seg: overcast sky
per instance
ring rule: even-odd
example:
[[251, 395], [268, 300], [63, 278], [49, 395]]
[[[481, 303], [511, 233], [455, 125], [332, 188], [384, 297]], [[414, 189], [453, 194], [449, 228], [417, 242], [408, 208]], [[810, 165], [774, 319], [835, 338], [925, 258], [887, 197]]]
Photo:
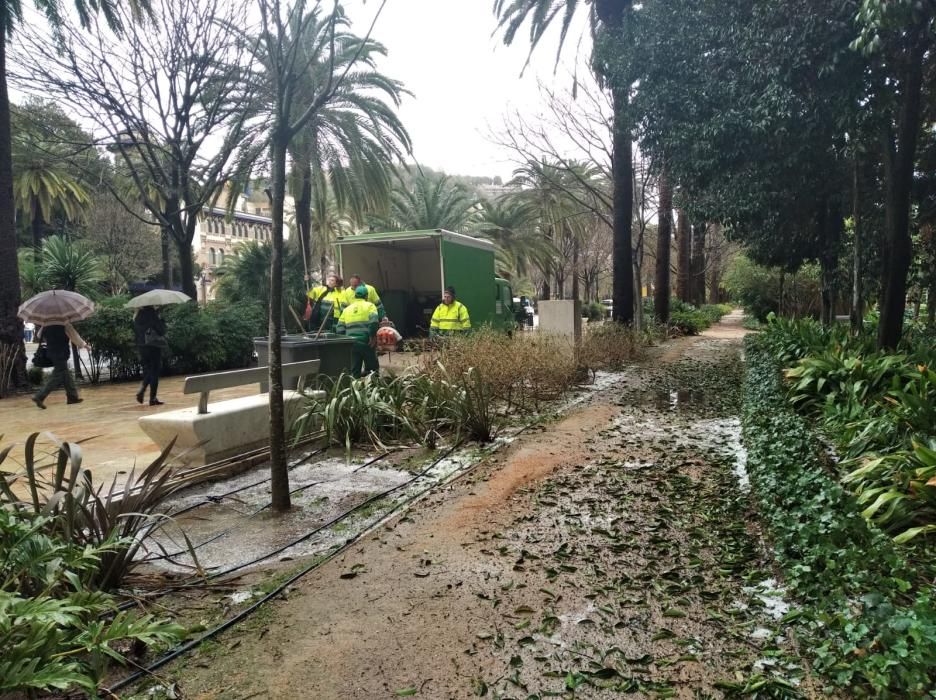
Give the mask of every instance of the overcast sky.
[[[489, 131], [498, 129], [508, 111], [518, 110], [527, 115], [537, 113], [541, 102], [537, 84], [538, 80], [568, 88], [577, 56], [583, 64], [591, 51], [585, 36], [582, 48], [578, 47], [581, 30], [571, 32], [558, 71], [554, 74], [558, 27], [536, 48], [529, 68], [520, 76], [529, 51], [528, 34], [519, 35], [511, 48], [503, 45], [500, 34], [491, 36], [496, 26], [491, 0], [388, 0], [372, 35], [388, 47], [389, 56], [381, 64], [382, 72], [405, 83], [415, 96], [406, 100], [399, 113], [413, 140], [415, 156], [422, 165], [455, 174], [510, 177], [513, 167], [507, 152], [489, 141]], [[345, 0], [355, 33], [365, 33], [380, 3], [376, 0]], [[579, 19], [584, 27], [584, 11]]]

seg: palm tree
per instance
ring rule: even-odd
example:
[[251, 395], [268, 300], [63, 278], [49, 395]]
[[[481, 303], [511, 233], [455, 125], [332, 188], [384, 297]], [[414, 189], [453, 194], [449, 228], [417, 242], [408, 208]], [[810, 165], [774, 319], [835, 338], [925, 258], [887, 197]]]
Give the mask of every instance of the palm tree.
[[303, 35], [297, 38], [304, 58], [308, 64], [299, 92], [300, 100], [306, 101], [332, 72], [342, 73], [351, 62], [355, 67], [339, 85], [326, 105], [314, 114], [289, 145], [293, 162], [292, 190], [296, 201], [296, 222], [305, 258], [310, 264], [312, 259], [313, 204], [317, 207], [331, 199], [340, 213], [361, 219], [369, 212], [385, 209], [393, 183], [394, 161], [402, 161], [404, 154], [411, 151], [410, 137], [395, 111], [406, 92], [401, 83], [382, 74], [376, 68], [377, 60], [386, 54], [385, 46], [369, 38], [363, 39], [346, 32], [349, 22], [340, 7], [335, 18], [335, 57], [321, 51], [320, 40], [323, 23], [333, 18], [321, 19], [317, 11], [311, 13]]
[[[268, 307], [270, 295], [270, 279], [272, 248], [270, 243], [250, 240], [237, 247], [236, 255], [226, 257], [222, 265], [218, 268], [217, 297], [222, 301], [239, 304], [260, 302], [264, 307]], [[284, 274], [285, 286], [290, 292], [283, 303], [295, 309], [302, 309], [304, 305], [303, 269], [300, 256], [293, 254], [285, 257]]]
[[[15, 208], [13, 188], [11, 118], [7, 74], [7, 54], [8, 42], [15, 32], [18, 24], [23, 21], [24, 11], [22, 0], [2, 0], [0, 7], [0, 345], [22, 346], [22, 323], [16, 316], [21, 299], [21, 293], [17, 263], [17, 241], [14, 216]], [[120, 31], [122, 27], [118, 11], [120, 3], [116, 0], [75, 0], [75, 7], [83, 27], [90, 24], [93, 13], [100, 12], [113, 30]], [[63, 24], [63, 3], [59, 0], [34, 0], [35, 8], [43, 14], [54, 28]], [[128, 0], [135, 17], [149, 12], [149, 0]], [[16, 369], [14, 383], [21, 386], [25, 379], [25, 362], [20, 362]]]
[[17, 210], [22, 213], [26, 221], [30, 223], [34, 248], [38, 250], [41, 246], [47, 223], [51, 222], [56, 211], [61, 211], [67, 221], [74, 222], [82, 219], [86, 207], [90, 204], [90, 197], [82, 184], [61, 168], [52, 163], [40, 160], [18, 166], [14, 176], [14, 198]]
[[463, 231], [476, 221], [479, 198], [466, 186], [453, 181], [447, 176], [430, 176], [417, 173], [409, 186], [399, 188], [391, 195], [390, 218], [385, 222], [388, 229], [395, 230], [417, 230], [444, 229], [454, 231]]
[[579, 8], [587, 7], [595, 46], [592, 56], [593, 67], [611, 91], [614, 116], [612, 150], [613, 200], [613, 320], [628, 324], [633, 323], [635, 308], [632, 239], [633, 193], [632, 126], [628, 117], [630, 81], [619, 74], [614, 60], [620, 53], [620, 42], [628, 42], [634, 5], [633, 0], [509, 0], [495, 0], [494, 11], [499, 21], [498, 28], [504, 30], [504, 40], [507, 45], [512, 43], [521, 27], [529, 20], [531, 53], [556, 19], [560, 18], [560, 51]]
[[545, 161], [531, 161], [515, 171], [512, 183], [521, 189], [514, 197], [526, 203], [534, 210], [540, 236], [550, 242], [556, 254], [539, 258], [537, 263], [543, 279], [541, 298], [549, 299], [552, 293], [551, 280], [556, 282], [556, 292], [562, 297], [566, 278], [571, 268], [572, 298], [579, 299], [579, 256], [582, 239], [595, 214], [600, 208], [594, 193], [601, 191], [602, 185], [597, 169], [580, 163], [558, 163]]
[[87, 296], [95, 296], [99, 291], [99, 285], [105, 278], [101, 261], [83, 242], [73, 242], [60, 235], [52, 235], [43, 241], [38, 257], [37, 276], [43, 286], [47, 289], [62, 289], [78, 292]]
[[474, 231], [480, 236], [494, 243], [496, 247], [496, 257], [499, 274], [509, 279], [529, 277], [532, 268], [543, 269], [559, 254], [549, 239], [541, 234], [536, 225], [536, 210], [532, 203], [512, 195], [506, 195], [494, 200], [482, 200], [481, 205], [480, 219]]

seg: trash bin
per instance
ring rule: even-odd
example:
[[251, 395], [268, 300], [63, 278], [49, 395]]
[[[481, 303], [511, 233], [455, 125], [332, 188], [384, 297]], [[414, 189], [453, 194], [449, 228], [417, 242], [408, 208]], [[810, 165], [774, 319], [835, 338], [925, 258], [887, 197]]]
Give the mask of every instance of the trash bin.
[[[335, 378], [341, 374], [350, 372], [352, 361], [352, 347], [355, 341], [351, 338], [330, 333], [323, 333], [317, 338], [304, 335], [283, 335], [281, 341], [281, 359], [283, 364], [320, 359], [319, 375]], [[254, 347], [258, 357], [258, 366], [269, 365], [269, 337], [254, 338]], [[284, 381], [284, 389], [297, 389], [299, 377]], [[261, 384], [262, 391], [269, 391], [266, 383]]]

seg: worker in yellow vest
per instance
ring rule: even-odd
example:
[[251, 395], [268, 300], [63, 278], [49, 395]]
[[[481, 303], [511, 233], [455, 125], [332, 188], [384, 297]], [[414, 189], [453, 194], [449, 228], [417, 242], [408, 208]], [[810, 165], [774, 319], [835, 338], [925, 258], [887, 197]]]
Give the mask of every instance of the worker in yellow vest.
[[430, 337], [439, 336], [459, 335], [469, 331], [471, 327], [467, 306], [456, 300], [455, 288], [450, 286], [444, 289], [442, 303], [438, 305], [433, 314], [430, 325]]
[[366, 299], [368, 291], [364, 285], [360, 285], [355, 290], [355, 300], [341, 312], [336, 329], [336, 333], [353, 338], [355, 342], [352, 348], [352, 375], [357, 378], [367, 374], [379, 372], [379, 362], [374, 348], [379, 321], [377, 307]]
[[367, 290], [367, 295], [366, 300], [372, 303], [376, 306], [381, 321], [387, 318], [384, 306], [378, 293], [373, 286], [364, 282], [359, 274], [352, 274], [349, 279], [349, 286], [343, 291], [343, 305], [348, 306], [354, 302], [356, 290], [359, 286], [363, 285]]
[[326, 277], [326, 284], [322, 286], [317, 286], [308, 292], [309, 305], [306, 314], [306, 320], [310, 320], [310, 327], [312, 331], [333, 332], [343, 305], [343, 297], [342, 280], [338, 275], [332, 274]]

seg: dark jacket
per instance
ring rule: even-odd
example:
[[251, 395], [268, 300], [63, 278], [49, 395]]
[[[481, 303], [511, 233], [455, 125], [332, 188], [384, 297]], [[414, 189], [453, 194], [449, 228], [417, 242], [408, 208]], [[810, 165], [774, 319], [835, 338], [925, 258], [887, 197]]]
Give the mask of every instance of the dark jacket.
[[41, 335], [41, 340], [46, 344], [48, 357], [54, 361], [67, 361], [71, 355], [70, 341], [63, 325], [49, 325], [42, 328]]
[[151, 329], [160, 335], [165, 335], [166, 331], [166, 325], [153, 307], [143, 307], [135, 317], [134, 322], [135, 341], [137, 346], [142, 347], [146, 344], [145, 338], [147, 330]]

